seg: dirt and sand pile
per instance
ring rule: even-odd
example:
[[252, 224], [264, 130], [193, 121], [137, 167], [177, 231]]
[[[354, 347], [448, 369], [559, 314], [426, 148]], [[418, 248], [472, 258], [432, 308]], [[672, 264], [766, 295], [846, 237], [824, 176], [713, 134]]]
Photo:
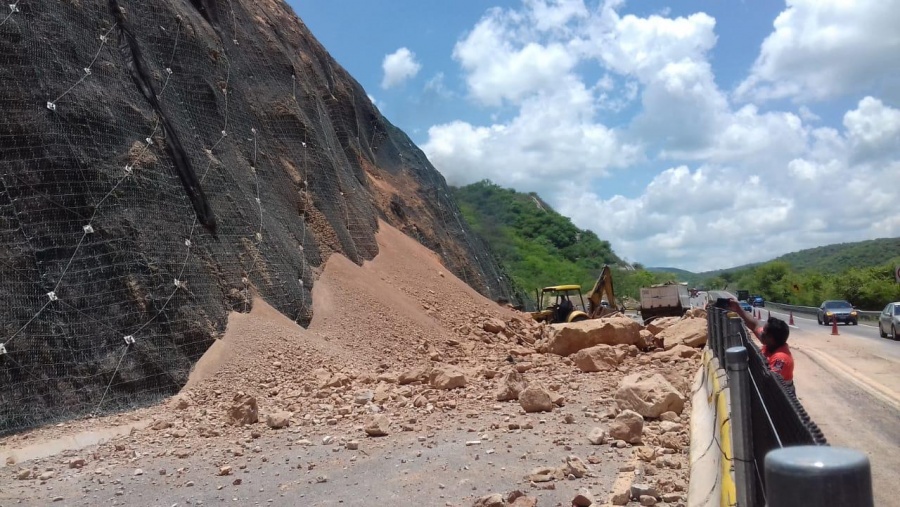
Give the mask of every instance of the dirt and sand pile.
[[[526, 495], [499, 495], [505, 504], [522, 505], [525, 498], [567, 495], [552, 486], [559, 481], [574, 481], [593, 495], [620, 505], [630, 500], [682, 503], [686, 491], [688, 432], [688, 378], [697, 369], [696, 350], [654, 348], [652, 339], [633, 344], [586, 346], [569, 356], [542, 352], [561, 331], [532, 321], [528, 315], [491, 303], [447, 271], [436, 255], [383, 222], [377, 237], [380, 255], [360, 267], [339, 256], [331, 257], [314, 288], [315, 316], [306, 330], [258, 299], [249, 314], [231, 314], [227, 332], [197, 364], [185, 389], [165, 404], [108, 420], [120, 423], [124, 417], [143, 418], [148, 426], [89, 452], [68, 453], [64, 460], [83, 459], [89, 469], [137, 466], [135, 454], [188, 462], [193, 458], [215, 465], [208, 476], [220, 477], [247, 460], [274, 452], [266, 446], [297, 450], [323, 445], [337, 452], [387, 452], [406, 435], [428, 435], [456, 429], [477, 434], [467, 437], [466, 446], [479, 446], [496, 438], [542, 436], [525, 455], [544, 448], [583, 449], [582, 456], [568, 456], [559, 464], [524, 461], [508, 469], [519, 479], [496, 479], [495, 490], [530, 490]], [[34, 481], [48, 462], [61, 466], [58, 458], [9, 466], [2, 474]], [[469, 492], [453, 501], [472, 502], [491, 491]], [[103, 420], [71, 422], [66, 430], [101, 424]], [[56, 476], [77, 476], [80, 468], [57, 470]], [[432, 437], [418, 436], [420, 445], [432, 447]], [[341, 466], [353, 468], [354, 457], [341, 461]], [[585, 361], [596, 369], [581, 367]]]

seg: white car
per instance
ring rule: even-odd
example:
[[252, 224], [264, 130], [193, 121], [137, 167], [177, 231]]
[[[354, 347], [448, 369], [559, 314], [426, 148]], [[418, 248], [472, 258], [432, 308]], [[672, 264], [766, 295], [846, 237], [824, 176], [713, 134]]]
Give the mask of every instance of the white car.
[[900, 328], [900, 302], [894, 302], [888, 304], [884, 309], [879, 316], [879, 333], [882, 338], [889, 336], [896, 340], [900, 339], [897, 333]]

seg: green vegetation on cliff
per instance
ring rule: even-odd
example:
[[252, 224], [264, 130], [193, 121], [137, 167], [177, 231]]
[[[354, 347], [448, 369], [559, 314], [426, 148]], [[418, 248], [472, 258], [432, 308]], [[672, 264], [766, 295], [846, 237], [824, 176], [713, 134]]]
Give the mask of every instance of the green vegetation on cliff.
[[604, 264], [619, 268], [614, 270], [613, 277], [617, 295], [637, 297], [641, 286], [674, 279], [670, 273], [652, 273], [639, 269], [635, 270], [625, 264], [613, 251], [609, 242], [601, 239], [593, 231], [580, 229], [573, 224], [570, 219], [556, 212], [535, 193], [526, 194], [503, 188], [485, 179], [475, 184], [453, 189], [454, 195], [466, 221], [488, 244], [513, 278], [517, 286], [533, 297], [535, 288], [559, 284], [580, 284], [585, 291], [591, 289]]

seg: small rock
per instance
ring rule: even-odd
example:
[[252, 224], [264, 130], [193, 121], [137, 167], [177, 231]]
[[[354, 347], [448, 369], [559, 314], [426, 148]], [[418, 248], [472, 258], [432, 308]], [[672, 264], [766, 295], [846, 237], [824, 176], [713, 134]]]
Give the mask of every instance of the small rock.
[[293, 413], [285, 411], [281, 411], [276, 413], [268, 415], [266, 422], [269, 427], [273, 429], [280, 429], [288, 427], [290, 424], [290, 419]]
[[231, 421], [235, 424], [240, 425], [252, 424], [258, 422], [258, 409], [257, 400], [253, 397], [242, 392], [238, 392], [233, 398], [232, 403], [228, 413]]
[[587, 466], [579, 457], [570, 454], [565, 461], [565, 467], [563, 467], [563, 473], [567, 475], [572, 475], [576, 478], [581, 478], [588, 474], [589, 470]]
[[552, 467], [539, 467], [532, 470], [532, 471], [527, 478], [532, 482], [536, 482], [537, 483], [563, 479], [564, 475], [560, 469]]
[[509, 503], [509, 507], [537, 507], [537, 503], [538, 499], [536, 497], [526, 496], [520, 496], [513, 501]]
[[17, 480], [27, 480], [31, 478], [32, 476], [32, 470], [28, 469], [21, 469], [16, 475]]
[[68, 466], [69, 468], [74, 469], [79, 469], [84, 467], [86, 462], [85, 461], [85, 460], [81, 458], [76, 458], [78, 459], [73, 459], [69, 461]]
[[474, 502], [473, 507], [503, 507], [507, 505], [502, 495], [498, 493], [493, 494], [489, 495], [479, 498]]
[[667, 503], [676, 503], [682, 501], [682, 495], [678, 493], [667, 493], [662, 495], [662, 500]]
[[590, 444], [595, 445], [600, 445], [604, 443], [607, 439], [607, 435], [605, 430], [599, 427], [594, 427], [590, 432], [587, 437]]
[[620, 440], [633, 444], [640, 443], [642, 435], [644, 419], [640, 414], [630, 410], [623, 410], [609, 426], [609, 434], [613, 439]]
[[133, 473], [134, 476], [141, 476], [145, 473], [144, 472], [142, 469], [138, 468], [139, 469], [135, 469]]
[[647, 484], [641, 483], [633, 483], [630, 488], [631, 498], [639, 499], [643, 496], [649, 496], [655, 498], [658, 496], [657, 489]]
[[535, 384], [531, 384], [522, 391], [519, 397], [519, 402], [526, 413], [541, 412], [552, 412], [554, 404], [550, 395], [542, 386]]
[[157, 420], [151, 425], [151, 429], [159, 431], [162, 430], [167, 429], [172, 427], [172, 422], [165, 420]]
[[387, 436], [389, 433], [389, 421], [387, 417], [383, 415], [375, 415], [363, 429], [368, 436], [375, 437]]
[[639, 497], [639, 499], [640, 505], [645, 506], [652, 506], [656, 505], [657, 501], [655, 497], [647, 495], [643, 495]]
[[576, 496], [572, 500], [572, 507], [589, 507], [595, 503], [594, 497], [588, 489], [582, 488]]
[[359, 442], [355, 440], [350, 440], [352, 441], [347, 442], [345, 446], [347, 450], [358, 450], [359, 446]]
[[221, 466], [218, 472], [219, 477], [220, 476], [228, 476], [232, 474], [232, 467], [230, 466]]

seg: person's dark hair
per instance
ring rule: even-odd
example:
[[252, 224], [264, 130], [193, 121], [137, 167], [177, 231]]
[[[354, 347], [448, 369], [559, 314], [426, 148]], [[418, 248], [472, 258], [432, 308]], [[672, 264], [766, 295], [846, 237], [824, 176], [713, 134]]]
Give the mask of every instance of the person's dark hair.
[[765, 328], [766, 333], [770, 339], [774, 342], [775, 348], [779, 347], [785, 344], [788, 339], [790, 330], [788, 324], [782, 320], [774, 317], [770, 317]]

